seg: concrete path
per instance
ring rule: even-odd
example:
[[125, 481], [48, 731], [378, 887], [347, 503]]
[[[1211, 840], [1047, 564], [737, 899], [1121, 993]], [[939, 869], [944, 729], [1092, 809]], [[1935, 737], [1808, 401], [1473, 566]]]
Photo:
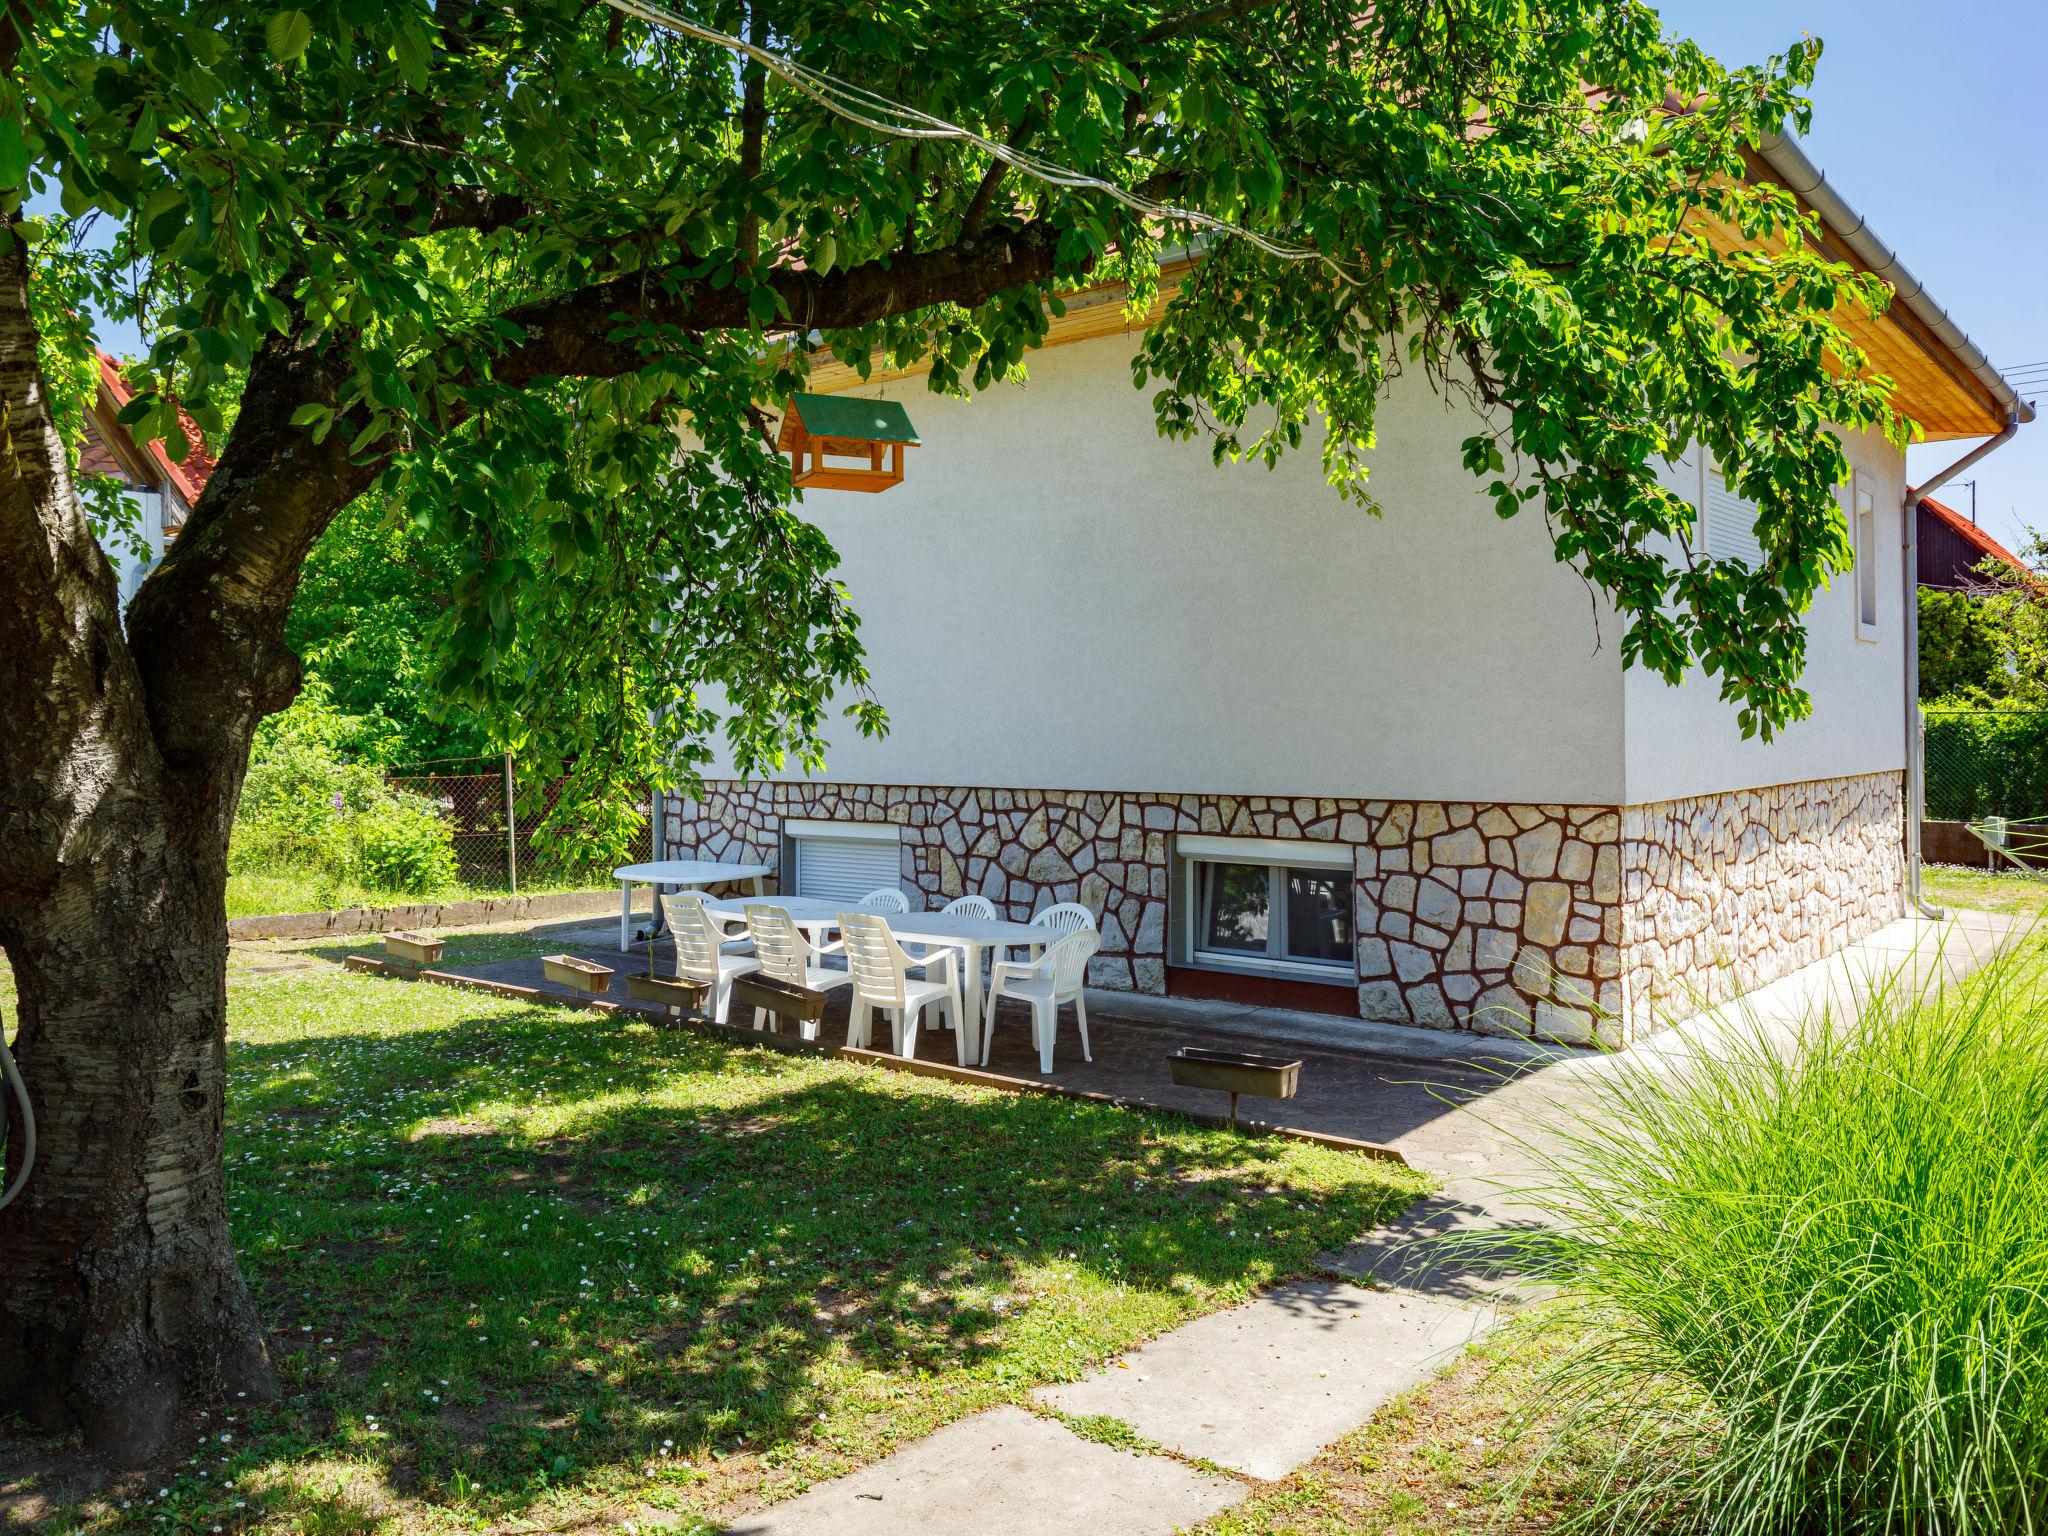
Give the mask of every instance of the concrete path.
[[733, 1536], [921, 1536], [1102, 1536], [1169, 1536], [1240, 1501], [1244, 1486], [1159, 1456], [1142, 1456], [1084, 1439], [1061, 1425], [1014, 1407], [1002, 1407], [959, 1421], [879, 1462], [825, 1484], [730, 1527]]
[[1035, 1393], [1037, 1400], [1067, 1415], [1112, 1417], [1169, 1450], [1261, 1479], [1283, 1477], [1453, 1355], [1488, 1325], [1491, 1312], [1406, 1293], [1325, 1280], [1293, 1283], [1178, 1328], [1086, 1379]]

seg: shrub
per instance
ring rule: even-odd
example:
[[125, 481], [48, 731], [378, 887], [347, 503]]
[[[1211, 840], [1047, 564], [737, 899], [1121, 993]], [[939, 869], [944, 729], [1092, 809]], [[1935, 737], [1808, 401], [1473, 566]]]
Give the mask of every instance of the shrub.
[[286, 869], [316, 872], [333, 884], [352, 883], [376, 891], [408, 895], [431, 895], [456, 885], [457, 867], [450, 827], [433, 801], [389, 787], [378, 767], [345, 756], [360, 723], [333, 708], [322, 688], [310, 687], [291, 707], [266, 721], [256, 737], [230, 850], [231, 874]]
[[1624, 1446], [1584, 1523], [1611, 1530], [1668, 1529], [1721, 1533], [2025, 1532], [2048, 1527], [2048, 983], [2040, 944], [2030, 943], [1960, 987], [1929, 996], [1893, 980], [1854, 1018], [1818, 1017], [1790, 1044], [1755, 1025], [1676, 1065], [1633, 1064], [1596, 1091], [1597, 1102], [1550, 1160], [1550, 1178], [1538, 1198], [1558, 1225], [1505, 1238], [1522, 1264], [1563, 1285], [1603, 1324], [1596, 1343], [1558, 1380], [1580, 1415]]

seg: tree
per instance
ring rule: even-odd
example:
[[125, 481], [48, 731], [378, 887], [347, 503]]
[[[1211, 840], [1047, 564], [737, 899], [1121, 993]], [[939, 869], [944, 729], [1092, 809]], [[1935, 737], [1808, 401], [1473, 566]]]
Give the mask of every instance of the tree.
[[1923, 703], [1938, 701], [1955, 708], [2048, 711], [2048, 595], [2035, 571], [2048, 551], [2043, 535], [2030, 528], [2019, 554], [2030, 568], [2024, 573], [1998, 557], [1986, 556], [1969, 576], [1962, 591], [1920, 590], [1920, 697]]
[[[744, 770], [817, 754], [828, 708], [881, 728], [826, 541], [798, 516], [766, 426], [819, 345], [848, 360], [930, 358], [933, 389], [975, 389], [1019, 371], [1063, 293], [1090, 276], [1120, 275], [1141, 303], [1187, 220], [1015, 171], [972, 146], [880, 136], [732, 57], [585, 0], [303, 0], [285, 7], [206, 0], [21, 0], [0, 14], [0, 388], [9, 463], [0, 502], [0, 940], [20, 982], [19, 1052], [44, 1130], [36, 1177], [0, 1221], [0, 1400], [79, 1425], [109, 1454], [147, 1454], [187, 1394], [271, 1389], [260, 1330], [229, 1241], [223, 1193], [224, 853], [254, 726], [298, 687], [286, 618], [305, 560], [338, 516], [375, 487], [453, 572], [437, 687], [536, 767], [566, 766], [588, 802], [627, 780], [689, 783], [721, 729]], [[1318, 435], [1330, 481], [1364, 505], [1376, 399], [1404, 366], [1479, 401], [1488, 422], [1465, 451], [1507, 517], [1532, 507], [1624, 619], [1623, 655], [1672, 678], [1703, 664], [1760, 731], [1804, 713], [1802, 609], [1850, 552], [1833, 490], [1847, 466], [1825, 424], [1898, 426], [1833, 313], [1881, 293], [1815, 251], [1788, 192], [1744, 179], [1744, 149], [1805, 109], [1817, 43], [1760, 68], [1726, 72], [1632, 0], [1034, 0], [1001, 13], [969, 5], [706, 0], [697, 19], [1163, 203], [1204, 210], [1328, 259], [1289, 261], [1219, 236], [1139, 357], [1163, 432], [1270, 459]], [[169, 441], [173, 394], [220, 444], [218, 466], [175, 547], [123, 613], [73, 480], [62, 423], [68, 278], [84, 266], [97, 302], [137, 317], [150, 337], [130, 424]], [[1656, 484], [1656, 462], [1703, 443], [1759, 508], [1760, 569], [1687, 555], [1691, 510]], [[1716, 252], [1705, 218], [1782, 242], [1777, 255]]]
[[387, 766], [482, 756], [491, 750], [491, 743], [468, 712], [446, 706], [435, 684], [442, 651], [437, 639], [452, 607], [451, 593], [460, 574], [460, 549], [441, 539], [421, 537], [404, 507], [373, 491], [344, 509], [308, 554], [286, 624], [285, 643], [302, 661], [307, 676], [324, 682], [336, 709], [362, 720], [365, 739], [355, 744], [357, 755]]

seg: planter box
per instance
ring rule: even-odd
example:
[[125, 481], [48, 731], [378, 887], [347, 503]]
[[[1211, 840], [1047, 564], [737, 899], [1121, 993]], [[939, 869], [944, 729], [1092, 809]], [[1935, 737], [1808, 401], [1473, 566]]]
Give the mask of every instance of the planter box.
[[733, 1002], [735, 1006], [763, 1008], [777, 1017], [812, 1022], [822, 1018], [827, 1003], [827, 994], [773, 978], [756, 972], [739, 976], [733, 982]]
[[551, 981], [590, 994], [601, 994], [607, 991], [613, 973], [612, 969], [578, 957], [566, 955], [543, 956], [542, 965], [545, 976]]
[[1234, 1052], [1187, 1046], [1169, 1054], [1171, 1078], [1176, 1085], [1227, 1091], [1231, 1097], [1231, 1119], [1236, 1119], [1238, 1095], [1245, 1093], [1285, 1100], [1296, 1095], [1301, 1062], [1297, 1059], [1247, 1052]]
[[666, 978], [630, 972], [626, 978], [627, 996], [634, 1000], [656, 1004], [672, 1010], [701, 1014], [708, 1000], [708, 988], [697, 982], [679, 978]]
[[413, 964], [435, 964], [441, 960], [443, 952], [443, 939], [411, 931], [394, 931], [385, 933], [383, 941], [387, 954], [394, 959]]

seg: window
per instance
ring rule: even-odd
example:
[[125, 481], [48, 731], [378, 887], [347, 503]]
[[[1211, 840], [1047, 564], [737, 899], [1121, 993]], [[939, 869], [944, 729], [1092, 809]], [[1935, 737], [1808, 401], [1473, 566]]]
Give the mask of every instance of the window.
[[1759, 507], [1733, 489], [1719, 464], [1708, 454], [1702, 454], [1701, 485], [1697, 504], [1701, 514], [1700, 543], [1705, 553], [1714, 560], [1739, 560], [1753, 570], [1760, 567], [1765, 555], [1754, 528]]
[[1874, 499], [1860, 474], [1852, 479], [1852, 537], [1857, 614], [1857, 635], [1859, 640], [1873, 641], [1877, 638], [1879, 567]]
[[785, 822], [786, 868], [793, 870], [793, 895], [852, 903], [879, 887], [895, 889], [900, 887], [900, 835], [895, 826], [854, 823], [791, 821]]
[[1175, 946], [1187, 964], [1206, 968], [1260, 972], [1349, 985], [1355, 978], [1352, 854], [1347, 846], [1254, 839], [1182, 838], [1178, 845], [1187, 896], [1182, 941]]

